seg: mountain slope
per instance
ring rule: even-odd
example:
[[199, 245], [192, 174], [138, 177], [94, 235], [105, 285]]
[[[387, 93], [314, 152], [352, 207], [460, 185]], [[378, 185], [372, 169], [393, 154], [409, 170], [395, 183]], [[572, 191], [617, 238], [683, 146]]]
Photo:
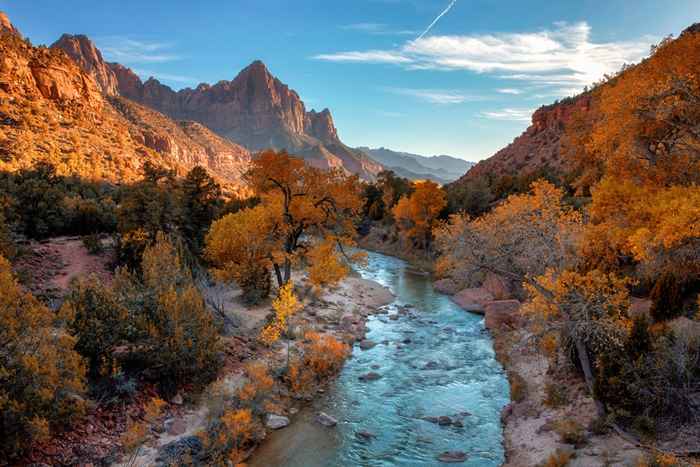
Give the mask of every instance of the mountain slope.
[[256, 61], [244, 69], [231, 81], [221, 81], [213, 85], [201, 84], [194, 89], [188, 88], [176, 92], [153, 78], [144, 82], [129, 69], [119, 64], [108, 64], [118, 83], [119, 93], [123, 96], [159, 111], [177, 120], [191, 120], [199, 122], [225, 138], [238, 143], [253, 151], [270, 148], [287, 151], [305, 158], [313, 165], [323, 168], [341, 168], [370, 180], [384, 168], [361, 152], [344, 145], [339, 138], [330, 112], [327, 108], [320, 112], [307, 111], [298, 94], [272, 75], [262, 62]]
[[356, 148], [365, 153], [378, 162], [394, 171], [399, 175], [411, 179], [430, 179], [440, 183], [447, 183], [456, 180], [472, 167], [475, 164], [464, 160], [445, 155], [428, 157], [410, 153], [393, 151], [385, 148], [372, 149], [367, 147]]
[[[30, 167], [41, 161], [53, 163], [60, 173], [74, 173], [90, 179], [102, 179], [118, 182], [128, 182], [140, 178], [142, 166], [148, 161], [170, 168], [182, 174], [195, 165], [202, 165], [218, 179], [234, 188], [240, 185], [240, 175], [249, 164], [250, 154], [244, 149], [218, 137], [202, 128], [194, 128], [188, 124], [179, 124], [159, 113], [117, 97], [108, 97], [110, 87], [98, 84], [92, 73], [85, 72], [68, 55], [58, 48], [35, 47], [23, 40], [17, 31], [4, 23], [0, 31], [0, 110], [0, 170], [14, 170]], [[79, 50], [90, 50], [90, 44], [81, 43], [82, 39], [78, 39]]]

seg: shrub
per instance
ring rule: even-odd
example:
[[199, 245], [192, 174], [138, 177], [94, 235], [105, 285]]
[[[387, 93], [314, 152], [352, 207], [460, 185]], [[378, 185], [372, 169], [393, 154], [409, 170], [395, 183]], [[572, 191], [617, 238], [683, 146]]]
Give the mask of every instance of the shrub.
[[564, 419], [562, 420], [558, 420], [555, 424], [555, 430], [560, 437], [561, 442], [573, 445], [578, 448], [586, 444], [586, 437], [584, 427], [579, 423], [572, 419]]
[[53, 328], [55, 315], [28, 293], [23, 292], [12, 276], [9, 263], [0, 256], [0, 340], [2, 347], [0, 354], [0, 458], [9, 458], [30, 446], [32, 441], [48, 436], [52, 428], [69, 422], [84, 410], [83, 400], [85, 367], [82, 359], [73, 349], [76, 341], [60, 329]]
[[259, 438], [258, 434], [261, 430], [259, 423], [254, 418], [250, 409], [226, 409], [221, 415], [210, 417], [207, 429], [199, 434], [204, 450], [202, 457], [206, 457], [208, 465], [220, 466], [233, 465], [240, 465], [247, 458], [247, 452]]
[[340, 371], [345, 360], [351, 351], [349, 346], [330, 335], [325, 335], [310, 331], [306, 333], [304, 342], [302, 346], [302, 355], [289, 364], [287, 379], [292, 391], [299, 393], [309, 390], [315, 384], [322, 382], [328, 377]]
[[142, 352], [141, 356], [164, 388], [172, 387], [185, 380], [206, 381], [215, 375], [220, 365], [219, 353], [220, 347], [218, 330], [200, 292], [193, 283], [190, 274], [182, 268], [180, 257], [174, 247], [164, 235], [158, 234], [156, 243], [144, 252], [142, 266], [143, 273], [144, 305], [142, 309], [130, 310], [137, 318], [141, 332], [145, 337], [147, 351]]
[[69, 329], [77, 339], [75, 349], [86, 358], [89, 364], [89, 375], [94, 379], [101, 375], [110, 375], [114, 369], [113, 350], [125, 336], [125, 327], [128, 323], [128, 311], [117, 299], [112, 290], [107, 287], [95, 276], [74, 281], [63, 306], [64, 313], [70, 315]]
[[650, 312], [653, 319], [657, 322], [667, 321], [680, 315], [683, 307], [683, 285], [676, 276], [670, 273], [664, 273], [658, 278], [651, 291], [650, 296], [652, 303]]
[[512, 401], [517, 402], [522, 402], [527, 396], [527, 384], [523, 377], [516, 372], [512, 371], [508, 373], [508, 377], [510, 385], [510, 396]]
[[82, 237], [82, 242], [84, 246], [90, 254], [100, 254], [103, 250], [101, 239], [99, 234], [91, 234]]
[[551, 382], [547, 382], [545, 386], [545, 398], [544, 403], [548, 406], [553, 408], [560, 407], [566, 405], [569, 401], [567, 392], [565, 387], [559, 384]]
[[557, 449], [554, 453], [552, 453], [542, 465], [542, 467], [566, 467], [570, 462], [573, 456], [573, 454], [569, 451], [561, 450]]

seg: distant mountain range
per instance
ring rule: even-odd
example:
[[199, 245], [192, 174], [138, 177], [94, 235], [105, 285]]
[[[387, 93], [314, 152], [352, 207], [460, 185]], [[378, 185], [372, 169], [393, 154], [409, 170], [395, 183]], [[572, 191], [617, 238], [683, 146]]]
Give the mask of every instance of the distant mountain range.
[[405, 152], [393, 151], [384, 147], [373, 149], [366, 147], [359, 147], [358, 150], [363, 152], [373, 159], [400, 176], [413, 180], [429, 179], [441, 184], [449, 183], [463, 176], [475, 163], [447, 155], [441, 155], [429, 157]]

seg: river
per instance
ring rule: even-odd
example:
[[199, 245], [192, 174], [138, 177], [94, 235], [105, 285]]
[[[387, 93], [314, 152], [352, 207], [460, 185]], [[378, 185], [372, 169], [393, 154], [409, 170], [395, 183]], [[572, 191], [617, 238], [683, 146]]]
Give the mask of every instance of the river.
[[[376, 281], [390, 288], [397, 298], [388, 308], [390, 314], [380, 314], [369, 317], [367, 338], [378, 344], [373, 349], [361, 350], [356, 346], [338, 378], [314, 404], [297, 415], [291, 426], [273, 433], [254, 456], [251, 467], [438, 466], [437, 456], [446, 451], [463, 451], [469, 455], [463, 466], [499, 466], [504, 460], [500, 412], [509, 399], [508, 382], [501, 366], [495, 358], [491, 337], [485, 329], [482, 317], [462, 311], [446, 296], [435, 291], [430, 276], [393, 257], [370, 252], [366, 266], [356, 268], [362, 277]], [[324, 428], [312, 419], [321, 410], [340, 421], [335, 428]], [[449, 416], [453, 424], [442, 426], [423, 417]], [[363, 382], [358, 377], [371, 371], [381, 374], [380, 380]], [[357, 435], [361, 430], [376, 435], [369, 440]], [[395, 313], [399, 319], [390, 319]]]

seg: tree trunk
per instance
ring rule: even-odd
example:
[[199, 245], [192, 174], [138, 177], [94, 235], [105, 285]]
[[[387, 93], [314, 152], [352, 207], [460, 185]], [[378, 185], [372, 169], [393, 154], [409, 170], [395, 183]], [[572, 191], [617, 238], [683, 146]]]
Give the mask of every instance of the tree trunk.
[[275, 273], [279, 288], [280, 287], [281, 288], [284, 284], [280, 269], [279, 265], [275, 263], [274, 266]]
[[283, 285], [289, 282], [291, 274], [291, 261], [287, 258], [285, 259], [284, 268], [284, 278], [283, 276], [284, 281]]
[[577, 352], [588, 388], [592, 397], [595, 402], [599, 416], [605, 416], [605, 410], [603, 404], [596, 398], [594, 393], [595, 377], [593, 374], [587, 349], [583, 342], [577, 339], [575, 342]]

